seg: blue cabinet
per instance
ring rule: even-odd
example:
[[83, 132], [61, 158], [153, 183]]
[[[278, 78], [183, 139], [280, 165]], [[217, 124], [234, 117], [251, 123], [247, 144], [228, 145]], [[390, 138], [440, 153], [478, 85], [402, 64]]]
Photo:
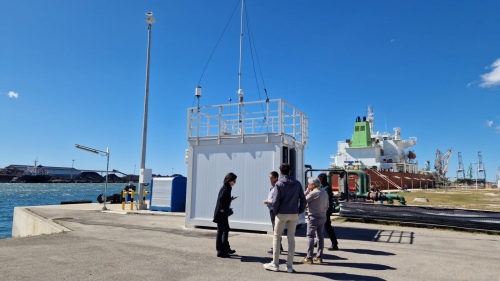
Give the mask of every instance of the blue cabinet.
[[150, 208], [148, 208], [152, 211], [184, 212], [185, 212], [186, 192], [186, 188], [187, 178], [182, 176], [175, 177], [153, 178], [151, 187]]

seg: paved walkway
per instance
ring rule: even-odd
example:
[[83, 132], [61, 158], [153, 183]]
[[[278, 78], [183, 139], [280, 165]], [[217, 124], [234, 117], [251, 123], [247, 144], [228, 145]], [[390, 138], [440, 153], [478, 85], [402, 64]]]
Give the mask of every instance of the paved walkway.
[[[122, 206], [107, 204], [111, 211], [100, 212], [101, 204], [80, 204], [56, 206], [32, 207], [32, 211], [65, 226], [74, 231], [63, 233], [22, 238], [0, 239], [0, 280], [194, 280], [416, 280], [498, 280], [500, 257], [500, 236], [416, 228], [354, 223], [334, 223], [341, 250], [333, 252], [325, 251], [324, 264], [303, 265], [299, 262], [306, 252], [305, 228], [299, 229], [296, 244], [295, 273], [266, 271], [261, 265], [271, 260], [271, 255], [266, 253], [272, 242], [272, 235], [234, 231], [230, 233], [230, 242], [238, 255], [227, 259], [215, 258], [215, 229], [199, 228], [184, 228], [184, 214], [143, 211], [129, 213], [119, 210]], [[282, 255], [282, 263], [287, 256]], [[286, 248], [286, 238], [283, 243]]]

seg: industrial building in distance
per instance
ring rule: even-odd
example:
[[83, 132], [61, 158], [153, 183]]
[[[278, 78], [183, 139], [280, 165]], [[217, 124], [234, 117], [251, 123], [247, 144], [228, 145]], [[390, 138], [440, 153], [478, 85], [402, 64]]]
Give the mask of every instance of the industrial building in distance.
[[[95, 183], [104, 182], [106, 177], [106, 171], [98, 170], [81, 170], [70, 167], [59, 167], [36, 165], [38, 166], [28, 165], [10, 165], [4, 168], [0, 168], [0, 182], [17, 182], [40, 183], [48, 182], [59, 183], [57, 182], [66, 183], [72, 182], [81, 183]], [[137, 182], [139, 178], [139, 175], [126, 174], [116, 170], [108, 171], [108, 182], [113, 182], [120, 183], [134, 181], [132, 182]]]

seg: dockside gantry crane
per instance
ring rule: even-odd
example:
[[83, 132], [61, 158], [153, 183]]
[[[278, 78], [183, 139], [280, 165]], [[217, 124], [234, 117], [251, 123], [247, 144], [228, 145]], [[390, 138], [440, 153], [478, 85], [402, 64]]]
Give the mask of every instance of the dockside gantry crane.
[[443, 155], [442, 155], [440, 150], [438, 149], [437, 148], [435, 162], [434, 166], [437, 179], [436, 184], [437, 185], [445, 185], [447, 180], [446, 175], [448, 168], [449, 161], [451, 157], [452, 152], [452, 148], [449, 148], [447, 152]]
[[[462, 157], [461, 152], [458, 152], [458, 160], [457, 177], [456, 181], [461, 183], [461, 182], [465, 181], [465, 172], [464, 167], [462, 161]], [[461, 177], [459, 176], [462, 175]]]
[[481, 151], [478, 151], [478, 160], [477, 175], [476, 175], [478, 180], [484, 182], [482, 183], [486, 184], [486, 171], [484, 167], [484, 164], [482, 160], [482, 156]]

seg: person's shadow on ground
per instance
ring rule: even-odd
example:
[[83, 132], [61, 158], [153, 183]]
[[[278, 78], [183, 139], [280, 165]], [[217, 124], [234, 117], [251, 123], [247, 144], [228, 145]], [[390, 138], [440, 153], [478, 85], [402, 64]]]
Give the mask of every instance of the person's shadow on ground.
[[[340, 272], [295, 272], [295, 274], [311, 275], [315, 276], [319, 276], [331, 279], [338, 280], [366, 280], [370, 281], [385, 280], [377, 277], [344, 273]], [[328, 262], [324, 262], [320, 264], [314, 264], [310, 266], [335, 266], [335, 268], [347, 267], [363, 269], [378, 270], [395, 270], [395, 268], [388, 266], [379, 264], [367, 263], [348, 263]], [[258, 263], [263, 264], [270, 262], [272, 257], [241, 256], [240, 256], [230, 256], [234, 259], [238, 259], [242, 262]], [[280, 259], [280, 264], [283, 266], [286, 264], [286, 255], [284, 258], [283, 255]], [[333, 259], [331, 255], [325, 255], [324, 259]], [[295, 253], [295, 256], [305, 256], [305, 254], [301, 253]], [[282, 273], [287, 273], [283, 268], [279, 271]], [[335, 257], [338, 260], [346, 260], [343, 258]], [[294, 265], [302, 264], [299, 262], [294, 262]]]

